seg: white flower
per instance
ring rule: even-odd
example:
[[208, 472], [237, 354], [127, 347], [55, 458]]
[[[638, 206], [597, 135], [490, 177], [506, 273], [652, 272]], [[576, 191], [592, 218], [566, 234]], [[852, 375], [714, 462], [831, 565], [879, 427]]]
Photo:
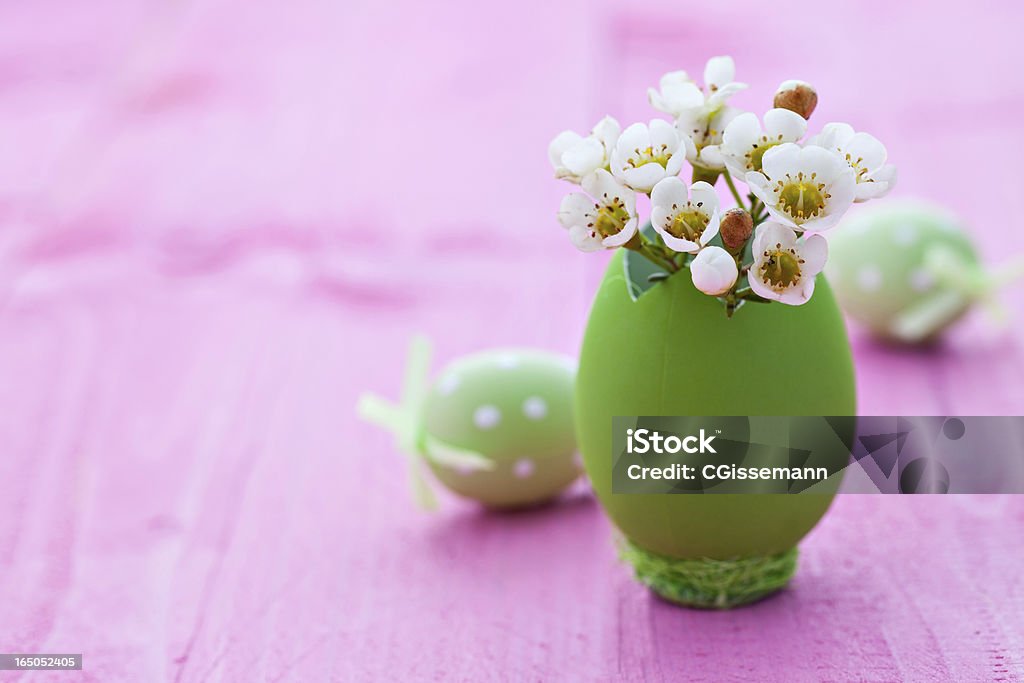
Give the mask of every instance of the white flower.
[[734, 257], [721, 247], [711, 246], [701, 250], [689, 265], [694, 286], [703, 293], [713, 296], [719, 296], [729, 291], [735, 283], [738, 277], [738, 269]]
[[702, 181], [693, 184], [688, 192], [686, 184], [679, 177], [669, 177], [658, 182], [651, 194], [651, 221], [654, 228], [662, 237], [667, 246], [677, 252], [696, 253], [718, 233], [719, 225], [718, 198], [711, 185]]
[[794, 229], [772, 222], [765, 222], [758, 226], [753, 239], [752, 252], [754, 260], [748, 271], [748, 281], [753, 291], [761, 297], [791, 305], [804, 304], [813, 294], [816, 276], [823, 268], [827, 259], [827, 241], [820, 235], [808, 235], [799, 239]]
[[732, 121], [743, 113], [740, 109], [729, 106], [723, 106], [714, 111], [703, 109], [683, 113], [676, 121], [676, 125], [681, 134], [687, 135], [694, 141], [693, 154], [688, 157], [688, 161], [695, 166], [721, 172], [725, 167], [724, 162], [718, 150], [723, 141], [724, 132]]
[[607, 116], [596, 124], [588, 136], [584, 137], [573, 131], [564, 131], [553, 139], [548, 148], [549, 159], [555, 171], [555, 177], [579, 184], [583, 177], [601, 168], [607, 168], [612, 149], [621, 132], [620, 124], [613, 117]]
[[816, 146], [802, 148], [792, 143], [785, 143], [772, 148], [763, 155], [762, 172], [750, 172], [746, 174], [746, 181], [750, 189], [764, 204], [773, 218], [784, 224], [802, 231], [820, 231], [834, 226], [853, 202], [856, 184], [852, 170], [837, 154]]
[[730, 56], [717, 56], [708, 60], [704, 72], [704, 84], [707, 92], [698, 87], [685, 71], [676, 71], [665, 74], [660, 81], [660, 91], [649, 87], [648, 94], [650, 103], [656, 109], [677, 118], [684, 112], [695, 108], [704, 107], [715, 110], [724, 105], [728, 98], [746, 88], [747, 84], [735, 82], [735, 64]]
[[558, 215], [559, 222], [568, 229], [572, 242], [582, 251], [588, 252], [621, 246], [627, 242], [638, 232], [638, 218], [635, 211], [635, 192], [621, 185], [605, 169], [599, 169], [582, 179], [582, 187], [588, 194], [572, 193], [563, 198]]
[[734, 117], [727, 125], [721, 139], [721, 145], [717, 147], [711, 146], [704, 148], [703, 153], [709, 163], [722, 163], [733, 176], [743, 180], [748, 172], [761, 170], [764, 154], [770, 149], [781, 144], [800, 140], [806, 132], [807, 122], [800, 115], [786, 109], [771, 109], [764, 116], [764, 128], [753, 113], [744, 113]]
[[619, 138], [612, 154], [610, 165], [612, 173], [626, 185], [636, 191], [649, 192], [657, 182], [666, 177], [678, 175], [693, 143], [688, 137], [681, 136], [672, 125], [662, 120], [652, 120], [649, 125], [638, 123], [630, 125]]
[[660, 91], [649, 87], [648, 92], [649, 101], [654, 109], [670, 115], [675, 118], [681, 115], [685, 111], [703, 106], [705, 101], [704, 93], [693, 81], [685, 71], [676, 71], [667, 73], [660, 78]]
[[853, 170], [857, 184], [855, 198], [856, 203], [885, 196], [895, 184], [897, 176], [896, 167], [886, 163], [887, 153], [883, 144], [870, 134], [856, 131], [849, 125], [844, 123], [828, 123], [819, 134], [809, 139], [807, 145], [816, 145], [837, 153], [846, 161]]
[[741, 112], [737, 109], [725, 105], [732, 95], [746, 88], [746, 84], [734, 82], [735, 66], [731, 57], [713, 57], [707, 63], [704, 74], [706, 93], [693, 82], [685, 71], [670, 72], [662, 77], [659, 90], [649, 88], [648, 95], [653, 107], [672, 116], [680, 133], [691, 138], [694, 143], [693, 148], [688, 148], [688, 160], [696, 166], [716, 170], [722, 170], [721, 159], [704, 157], [703, 150], [706, 146], [716, 146], [721, 143], [723, 131], [730, 121]]

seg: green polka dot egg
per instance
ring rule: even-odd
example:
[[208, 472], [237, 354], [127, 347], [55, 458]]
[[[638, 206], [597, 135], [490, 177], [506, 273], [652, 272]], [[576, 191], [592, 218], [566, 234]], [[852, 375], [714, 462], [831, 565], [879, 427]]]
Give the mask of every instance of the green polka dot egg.
[[494, 508], [514, 508], [538, 504], [555, 498], [582, 474], [582, 467], [576, 447], [572, 400], [575, 377], [575, 361], [562, 355], [531, 349], [496, 349], [461, 357], [444, 368], [431, 384], [416, 377], [425, 374], [425, 362], [413, 348], [403, 407], [408, 421], [382, 416], [388, 408], [374, 397], [364, 397], [361, 409], [364, 417], [395, 431], [407, 452], [419, 463], [425, 463], [436, 479], [452, 492]]
[[954, 216], [940, 207], [922, 201], [901, 201], [865, 209], [829, 234], [829, 260], [826, 273], [841, 306], [850, 317], [881, 338], [911, 344], [927, 342], [934, 339], [961, 317], [980, 296], [989, 289], [989, 279], [981, 269], [977, 252], [966, 232], [965, 226]]

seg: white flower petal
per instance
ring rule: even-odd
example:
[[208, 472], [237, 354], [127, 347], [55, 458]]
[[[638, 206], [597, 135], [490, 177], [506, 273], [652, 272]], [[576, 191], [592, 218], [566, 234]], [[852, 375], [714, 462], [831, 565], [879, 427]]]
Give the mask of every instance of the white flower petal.
[[720, 226], [720, 213], [716, 210], [711, 216], [709, 222], [700, 238], [700, 244], [702, 247], [710, 242], [713, 238], [719, 234]]
[[630, 125], [625, 129], [619, 137], [616, 143], [615, 151], [626, 158], [637, 148], [645, 148], [651, 145], [649, 130], [646, 125], [638, 122]]
[[[808, 150], [803, 150], [797, 145], [793, 143], [784, 143], [773, 147], [765, 152], [762, 158], [762, 171], [770, 179], [775, 180], [784, 176], [788, 173], [794, 173], [805, 170], [801, 153]], [[838, 158], [833, 154], [821, 148], [808, 148], [818, 150], [824, 154], [830, 155], [838, 162]]]
[[[680, 143], [677, 149], [669, 159], [664, 169], [666, 176], [675, 176], [679, 174], [682, 169], [683, 162], [688, 158], [687, 146], [683, 143]], [[690, 147], [692, 150], [692, 141]], [[694, 155], [696, 153], [694, 149]]]
[[722, 86], [709, 95], [706, 102], [706, 107], [713, 111], [722, 107], [726, 104], [727, 100], [737, 93], [747, 89], [748, 85], [744, 83], [732, 82]]
[[779, 295], [761, 279], [760, 272], [760, 261], [755, 261], [748, 271], [748, 283], [755, 294], [765, 299], [774, 300], [778, 300]]
[[668, 87], [663, 91], [671, 110], [665, 113], [677, 115], [689, 109], [700, 107], [704, 105], [704, 95], [698, 87], [692, 82], [688, 82]]
[[774, 222], [766, 222], [757, 226], [755, 231], [752, 249], [757, 260], [766, 249], [780, 245], [784, 250], [793, 247], [797, 241], [797, 235], [791, 228]]
[[661, 236], [667, 247], [677, 252], [690, 254], [697, 253], [700, 248], [700, 244], [686, 239], [676, 237], [672, 235], [664, 229], [660, 229], [656, 225], [655, 229]]
[[723, 134], [723, 145], [732, 150], [741, 150], [745, 152], [748, 147], [758, 140], [761, 135], [761, 126], [755, 114], [746, 112], [736, 116], [727, 126]]
[[852, 169], [846, 168], [828, 185], [828, 191], [830, 197], [826, 206], [826, 212], [832, 214], [839, 214], [840, 216], [848, 210], [856, 195], [856, 189], [858, 185], [854, 177]]
[[652, 190], [651, 197], [652, 207], [660, 207], [671, 208], [673, 204], [681, 207], [685, 205], [689, 199], [689, 195], [687, 187], [684, 181], [677, 177], [667, 177], [657, 183]]
[[649, 128], [651, 145], [656, 149], [664, 145], [671, 149], [678, 147], [680, 140], [680, 135], [676, 128], [668, 122], [660, 119], [655, 119], [650, 122]]
[[569, 235], [572, 242], [580, 251], [589, 252], [601, 251], [604, 247], [600, 236], [595, 232], [583, 226], [576, 225], [569, 229]]
[[698, 138], [702, 136], [706, 130], [707, 120], [701, 107], [697, 107], [685, 111], [676, 117], [675, 125], [681, 136], [688, 136], [692, 138]]
[[656, 163], [648, 163], [636, 168], [622, 169], [620, 177], [626, 185], [636, 191], [648, 193], [653, 187], [657, 183], [666, 176], [666, 169]]
[[664, 74], [659, 83], [660, 89], [648, 89], [649, 100], [653, 108], [676, 117], [688, 109], [700, 107], [704, 104], [704, 95], [683, 70]]
[[787, 109], [776, 108], [768, 111], [764, 116], [765, 132], [771, 141], [781, 140], [787, 142], [795, 142], [802, 138], [806, 132], [807, 122], [803, 117], [796, 113]]
[[689, 158], [696, 155], [697, 152], [695, 144], [692, 138], [686, 135], [680, 135], [680, 143], [682, 147], [681, 154], [682, 157]]
[[765, 175], [760, 172], [747, 172], [743, 177], [751, 192], [766, 205], [769, 209], [776, 203], [777, 199], [774, 187]]
[[574, 131], [567, 130], [558, 134], [551, 142], [548, 149], [549, 160], [556, 171], [563, 167], [562, 156], [567, 150], [582, 141], [582, 137]]
[[897, 171], [895, 166], [891, 165], [886, 165], [869, 175], [871, 182], [861, 182], [856, 184], [855, 202], [861, 202], [882, 197], [888, 194], [895, 185], [897, 178]]
[[651, 209], [651, 221], [652, 225], [658, 232], [663, 234], [671, 225], [674, 220], [676, 212], [670, 206], [658, 205], [653, 205]]
[[630, 240], [636, 233], [638, 229], [638, 219], [635, 215], [626, 223], [622, 230], [615, 234], [604, 238], [602, 244], [606, 247], [612, 248], [621, 246]]
[[695, 205], [700, 205], [700, 210], [704, 213], [710, 216], [717, 211], [719, 206], [718, 197], [713, 188], [709, 183], [702, 181], [698, 181], [691, 186], [690, 191], [690, 201]]
[[821, 182], [829, 183], [838, 177], [852, 171], [841, 156], [837, 153], [817, 146], [811, 146], [801, 150], [799, 160], [799, 170], [809, 174], [817, 174]]
[[702, 165], [712, 169], [721, 170], [725, 165], [725, 161], [718, 145], [708, 145], [701, 150], [698, 158]]
[[894, 165], [885, 165], [869, 175], [877, 182], [885, 182], [892, 186], [896, 184], [898, 174], [897, 169]]
[[605, 148], [596, 138], [586, 138], [573, 145], [562, 153], [562, 162], [566, 168], [576, 176], [584, 176], [603, 166], [605, 161]]
[[808, 278], [803, 280], [798, 286], [794, 287], [788, 288], [780, 292], [777, 300], [784, 304], [796, 306], [806, 303], [814, 291], [814, 278]]
[[583, 178], [582, 183], [583, 189], [593, 197], [599, 200], [606, 195], [610, 198], [619, 196], [623, 188], [612, 175], [602, 168], [597, 170]]
[[593, 137], [599, 141], [605, 148], [607, 155], [613, 149], [618, 138], [621, 133], [621, 127], [617, 120], [610, 116], [606, 116], [596, 124], [592, 130]]
[[659, 80], [659, 86], [662, 88], [693, 82], [686, 71], [682, 70], [674, 71], [665, 73]]
[[704, 85], [710, 89], [717, 89], [734, 80], [735, 74], [735, 65], [733, 59], [728, 56], [717, 56], [709, 59], [704, 70]]
[[782, 210], [777, 206], [771, 205], [767, 205], [768, 213], [772, 220], [797, 231], [802, 231], [805, 229], [803, 225], [799, 224], [786, 212]]
[[828, 244], [826, 239], [820, 235], [811, 235], [803, 239], [800, 249], [800, 253], [805, 262], [802, 266], [802, 275], [812, 278], [822, 271], [827, 260], [828, 254]]
[[882, 143], [869, 133], [860, 132], [854, 134], [843, 146], [843, 151], [850, 157], [850, 161], [858, 162], [860, 167], [872, 170], [880, 167], [885, 163], [887, 156], [886, 150]]
[[562, 201], [558, 213], [558, 219], [561, 225], [566, 228], [571, 228], [574, 226], [584, 226], [590, 222], [589, 215], [594, 209], [594, 201], [589, 197], [581, 193], [572, 193], [565, 196]]

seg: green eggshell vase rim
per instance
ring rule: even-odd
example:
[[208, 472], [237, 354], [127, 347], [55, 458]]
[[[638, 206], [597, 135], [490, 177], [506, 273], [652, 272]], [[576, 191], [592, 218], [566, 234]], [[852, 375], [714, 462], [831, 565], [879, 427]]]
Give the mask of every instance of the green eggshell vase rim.
[[620, 559], [632, 566], [636, 579], [665, 600], [683, 606], [707, 609], [727, 609], [753, 603], [783, 589], [796, 573], [799, 552], [796, 546], [779, 554], [726, 560], [707, 558], [673, 558], [646, 551], [620, 535], [617, 540]]

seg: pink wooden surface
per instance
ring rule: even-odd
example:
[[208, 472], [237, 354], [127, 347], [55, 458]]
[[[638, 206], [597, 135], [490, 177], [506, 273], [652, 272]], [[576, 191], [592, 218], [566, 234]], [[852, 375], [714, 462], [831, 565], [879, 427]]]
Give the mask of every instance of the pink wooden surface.
[[[552, 217], [563, 188], [551, 180], [543, 151], [560, 127], [585, 128], [607, 110], [623, 119], [647, 117], [643, 89], [670, 67], [698, 70], [708, 55], [731, 51], [752, 88], [737, 103], [755, 109], [784, 77], [819, 83], [822, 121], [840, 116], [881, 136], [902, 171], [898, 195], [940, 199], [969, 218], [989, 259], [1024, 250], [1016, 218], [1024, 81], [1008, 75], [1024, 56], [1017, 33], [1024, 11], [1012, 3], [982, 2], [935, 12], [933, 3], [862, 2], [855, 10], [795, 3], [713, 5], [690, 11], [670, 1], [627, 10], [603, 3], [243, 3], [134, 3], [106, 0], [88, 3], [33, 2], [0, 4], [0, 331], [0, 651], [84, 652], [83, 673], [4, 675], [1, 680], [173, 681], [550, 680], [1024, 680], [1024, 501], [1016, 497], [843, 498], [805, 544], [800, 573], [787, 593], [748, 609], [719, 614], [675, 609], [652, 599], [615, 560], [607, 522], [584, 488], [549, 509], [499, 517], [449, 499], [437, 516], [423, 515], [408, 500], [401, 461], [387, 436], [355, 420], [353, 406], [360, 391], [396, 392], [408, 335], [423, 330], [436, 340], [441, 360], [502, 343], [575, 351], [602, 259], [576, 254]], [[1008, 299], [1017, 318], [1003, 335], [971, 320], [940, 349], [914, 354], [880, 347], [854, 333], [862, 413], [1020, 414], [1024, 405], [1024, 309]]]

